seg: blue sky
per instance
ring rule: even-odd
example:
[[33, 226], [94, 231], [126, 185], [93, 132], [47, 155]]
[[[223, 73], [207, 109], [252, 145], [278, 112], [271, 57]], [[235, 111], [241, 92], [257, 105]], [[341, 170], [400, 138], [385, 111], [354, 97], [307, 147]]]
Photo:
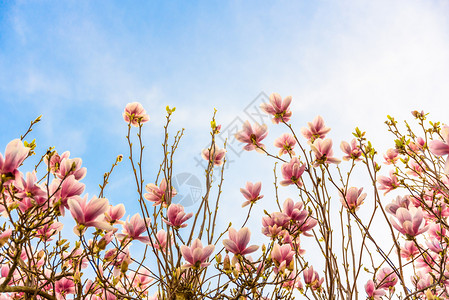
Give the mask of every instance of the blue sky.
[[[140, 101], [152, 119], [144, 127], [144, 141], [147, 148], [144, 171], [146, 183], [154, 180], [161, 157], [162, 128], [166, 105], [177, 106], [172, 129], [187, 128], [177, 158], [177, 173], [189, 172], [201, 178], [202, 172], [194, 159], [207, 144], [209, 123], [214, 108], [218, 108], [217, 121], [225, 127], [238, 119], [248, 118], [244, 110], [262, 92], [293, 96], [293, 124], [298, 130], [319, 113], [333, 129], [330, 136], [338, 147], [342, 139], [349, 140], [354, 126], [364, 129], [381, 150], [393, 146], [383, 123], [387, 114], [410, 119], [410, 111], [415, 109], [428, 111], [434, 119], [447, 123], [449, 103], [449, 4], [445, 1], [413, 1], [402, 1], [201, 1], [197, 2], [161, 1], [0, 1], [0, 94], [2, 129], [0, 133], [1, 150], [12, 139], [23, 133], [32, 119], [42, 114], [43, 119], [30, 136], [38, 141], [38, 153], [45, 153], [47, 146], [55, 146], [59, 152], [70, 150], [73, 157], [81, 157], [88, 171], [85, 181], [89, 194], [98, 194], [98, 185], [118, 153], [127, 156], [126, 127], [121, 115], [127, 102]], [[229, 157], [234, 160], [227, 171], [223, 199], [223, 220], [239, 221], [239, 216], [231, 212], [244, 201], [238, 190], [247, 181], [262, 181], [267, 188], [263, 206], [270, 206], [272, 163], [253, 152]], [[114, 204], [123, 202], [132, 214], [135, 193], [131, 187], [130, 165], [123, 162], [112, 176], [106, 195]], [[271, 130], [279, 134], [283, 131], [269, 124]], [[266, 144], [271, 146], [276, 135], [268, 138]], [[253, 224], [260, 227], [260, 218], [256, 217]]]

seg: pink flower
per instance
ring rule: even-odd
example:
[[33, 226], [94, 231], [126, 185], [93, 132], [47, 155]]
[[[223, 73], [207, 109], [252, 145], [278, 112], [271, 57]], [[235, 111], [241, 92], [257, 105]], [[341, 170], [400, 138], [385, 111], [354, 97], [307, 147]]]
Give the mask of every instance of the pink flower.
[[395, 215], [398, 208], [402, 207], [404, 208], [408, 208], [411, 203], [410, 198], [409, 196], [403, 196], [405, 197], [397, 196], [396, 199], [386, 206], [385, 210], [391, 214]]
[[[166, 232], [162, 229], [158, 231], [156, 235], [156, 241], [153, 242], [153, 246], [154, 248], [163, 252], [165, 252], [167, 247], [167, 243], [168, 237]], [[169, 243], [173, 243], [173, 242], [170, 237]]]
[[149, 243], [150, 240], [148, 236], [141, 236], [141, 234], [147, 231], [147, 227], [146, 222], [148, 225], [151, 221], [150, 218], [142, 219], [138, 213], [137, 213], [131, 217], [131, 220], [129, 220], [129, 215], [123, 227], [122, 233], [117, 235], [118, 238], [123, 240], [124, 239], [129, 238], [133, 240], [138, 240], [144, 243]]
[[129, 123], [136, 127], [146, 122], [150, 119], [148, 115], [145, 110], [140, 103], [136, 102], [132, 102], [134, 103], [128, 103], [125, 108], [123, 115], [125, 122]]
[[402, 257], [408, 260], [410, 260], [412, 259], [419, 254], [419, 250], [416, 246], [414, 241], [406, 241], [404, 247], [401, 247], [400, 253]]
[[231, 227], [228, 232], [230, 238], [223, 240], [223, 244], [228, 251], [233, 253], [237, 255], [237, 254], [244, 255], [251, 253], [257, 250], [260, 246], [254, 245], [247, 247], [250, 239], [250, 230], [246, 227], [241, 228], [238, 232], [233, 228]]
[[270, 98], [270, 103], [263, 103], [260, 107], [267, 113], [274, 116], [272, 120], [273, 123], [277, 124], [282, 121], [283, 122], [288, 122], [293, 113], [289, 109], [290, 104], [292, 100], [292, 96], [287, 96], [283, 101], [280, 95], [276, 93], [272, 93], [269, 98]]
[[384, 196], [385, 195], [392, 190], [397, 188], [398, 186], [399, 188], [399, 182], [397, 176], [395, 175], [393, 170], [390, 170], [390, 177], [380, 176], [377, 179], [377, 180], [380, 184], [378, 187], [379, 190], [385, 190]]
[[281, 232], [285, 229], [283, 228], [289, 221], [289, 217], [283, 213], [279, 212], [275, 212], [268, 216], [262, 217], [262, 233], [267, 236], [271, 237], [273, 239], [282, 233]]
[[283, 204], [283, 208], [282, 212], [292, 221], [299, 223], [303, 223], [306, 219], [308, 215], [308, 211], [304, 209], [304, 205], [302, 201], [294, 203], [292, 199], [291, 198], [287, 198], [284, 202]]
[[[429, 142], [429, 148], [432, 153], [437, 156], [441, 156], [448, 155], [449, 153], [449, 126], [446, 125], [441, 129], [440, 133], [443, 138], [444, 142], [437, 140], [433, 140]], [[449, 159], [446, 159], [446, 161], [444, 171], [445, 173], [449, 173]]]
[[41, 240], [46, 241], [50, 241], [54, 239], [55, 235], [59, 233], [62, 229], [63, 228], [63, 224], [59, 222], [55, 221], [53, 222], [48, 218], [47, 217], [46, 223], [41, 227], [37, 230], [37, 232], [36, 236], [40, 238]]
[[288, 268], [289, 268], [291, 263], [292, 263], [295, 253], [296, 252], [292, 249], [290, 244], [286, 244], [281, 246], [279, 244], [275, 244], [271, 252], [271, 257], [273, 260], [276, 266], [276, 268], [274, 269], [276, 273], [280, 272], [283, 273], [287, 267]]
[[184, 211], [184, 207], [180, 204], [171, 204], [167, 210], [167, 219], [163, 218], [163, 221], [168, 225], [175, 227], [176, 229], [183, 228], [187, 226], [188, 225], [183, 222], [185, 222], [193, 216], [193, 213], [186, 214]]
[[14, 173], [22, 163], [27, 157], [29, 153], [29, 148], [24, 146], [23, 142], [19, 139], [15, 139], [10, 141], [6, 147], [5, 152], [5, 156], [4, 158], [0, 152], [0, 173], [3, 174]]
[[391, 268], [387, 267], [381, 269], [377, 275], [378, 288], [385, 289], [389, 289], [395, 286], [398, 281], [398, 278], [396, 274]]
[[209, 148], [203, 149], [201, 153], [202, 158], [203, 158], [207, 161], [212, 161], [215, 166], [221, 166], [223, 163], [223, 158], [225, 157], [226, 151], [225, 149], [221, 149], [219, 148], [214, 144]]
[[149, 192], [144, 194], [144, 197], [148, 200], [155, 203], [152, 205], [155, 206], [162, 204], [164, 208], [168, 206], [167, 205], [166, 192], [168, 197], [169, 196], [174, 197], [177, 193], [177, 192], [172, 186], [171, 189], [171, 196], [170, 194], [167, 190], [167, 186], [168, 186], [167, 182], [164, 177], [161, 182], [159, 187], [153, 183], [147, 184], [145, 188], [145, 189]]
[[214, 250], [215, 246], [213, 245], [209, 245], [203, 248], [202, 242], [198, 239], [195, 239], [190, 247], [181, 244], [181, 253], [183, 258], [188, 262], [181, 267], [184, 268], [190, 268], [197, 269], [206, 267], [210, 265], [207, 261], [210, 256]]
[[332, 139], [327, 139], [323, 140], [320, 138], [318, 138], [314, 140], [315, 141], [311, 144], [311, 148], [315, 155], [316, 161], [315, 159], [314, 166], [316, 167], [324, 163], [333, 163], [337, 164], [341, 162], [339, 159], [333, 157], [332, 143]]
[[37, 179], [35, 171], [31, 172], [27, 172], [25, 181], [22, 177], [15, 179], [15, 185], [19, 191], [14, 195], [18, 198], [21, 199], [20, 204], [20, 208], [22, 212], [23, 212], [37, 204], [38, 205], [44, 204], [47, 200], [47, 194], [41, 187], [41, 186], [36, 183]]
[[374, 284], [373, 280], [369, 280], [366, 284], [365, 286], [365, 290], [367, 294], [369, 300], [381, 300], [381, 297], [385, 295], [385, 291], [384, 291], [380, 289], [376, 289]]
[[399, 153], [397, 149], [390, 149], [392, 148], [388, 149], [386, 153], [384, 154], [385, 164], [389, 165], [390, 164], [394, 164], [399, 158]]
[[74, 176], [76, 180], [80, 180], [84, 178], [86, 174], [87, 170], [85, 167], [81, 167], [82, 163], [82, 159], [81, 158], [77, 158], [69, 159], [68, 157], [69, 153], [67, 151], [67, 158], [62, 159], [60, 164], [60, 168], [56, 174], [58, 177], [62, 179], [70, 175], [74, 175]]
[[362, 204], [364, 199], [366, 198], [367, 194], [365, 193], [362, 194], [363, 188], [359, 189], [355, 187], [352, 187], [347, 190], [346, 195], [342, 194], [340, 194], [340, 200], [343, 206], [344, 207], [349, 210], [354, 212], [354, 211], [358, 210], [360, 205]]
[[275, 140], [274, 145], [279, 148], [280, 148], [279, 155], [280, 157], [284, 154], [288, 154], [292, 156], [296, 154], [293, 150], [296, 144], [296, 140], [293, 135], [288, 133], [284, 133], [282, 136]]
[[346, 156], [343, 156], [343, 160], [347, 161], [352, 160], [361, 160], [360, 156], [362, 155], [362, 152], [359, 146], [356, 139], [353, 139], [350, 144], [345, 141], [342, 141], [340, 147], [343, 152], [347, 154]]
[[111, 224], [111, 225], [116, 223], [123, 224], [124, 222], [119, 220], [125, 215], [125, 208], [123, 204], [119, 204], [115, 206], [110, 205], [108, 209], [104, 214], [105, 214], [105, 220]]
[[265, 145], [260, 143], [267, 135], [268, 133], [267, 129], [267, 125], [260, 125], [256, 123], [254, 129], [247, 120], [243, 125], [243, 129], [235, 134], [235, 138], [239, 141], [246, 144], [243, 149], [247, 151], [255, 150], [259, 152], [264, 152], [259, 149], [261, 148], [264, 149]]
[[143, 291], [147, 290], [149, 285], [153, 280], [152, 276], [151, 278], [151, 273], [148, 269], [144, 268], [142, 268], [137, 272], [131, 271], [129, 275], [128, 274], [128, 278], [131, 278], [132, 286], [138, 290]]
[[242, 204], [242, 208], [250, 204], [253, 204], [258, 200], [264, 197], [263, 195], [260, 195], [261, 187], [261, 182], [254, 183], [248, 182], [246, 184], [246, 189], [244, 188], [240, 188], [240, 191], [247, 200]]
[[55, 288], [56, 298], [59, 300], [66, 299], [67, 294], [75, 294], [76, 290], [75, 288], [75, 284], [72, 278], [62, 277], [64, 278], [59, 279], [55, 284]]
[[300, 179], [305, 170], [306, 166], [305, 164], [300, 164], [299, 158], [293, 157], [290, 162], [282, 165], [281, 170], [284, 180], [279, 183], [284, 186], [295, 184], [300, 187], [302, 183]]
[[9, 239], [12, 233], [12, 229], [8, 229], [4, 231], [0, 234], [0, 247], [4, 247], [2, 246], [5, 245], [5, 244]]
[[75, 226], [74, 231], [77, 235], [82, 235], [87, 227], [93, 227], [105, 230], [106, 231], [113, 229], [111, 225], [104, 220], [104, 213], [108, 208], [109, 204], [107, 199], [103, 198], [98, 198], [94, 196], [88, 203], [86, 194], [84, 198], [77, 196], [69, 199], [68, 202], [69, 209], [73, 217], [77, 223], [77, 226]]
[[315, 139], [319, 138], [323, 139], [326, 135], [331, 129], [325, 126], [323, 118], [320, 116], [316, 116], [312, 123], [308, 122], [308, 128], [305, 127], [301, 128], [301, 132], [306, 139], [310, 140], [312, 143]]
[[390, 221], [393, 227], [397, 229], [401, 233], [405, 235], [409, 238], [414, 237], [426, 231], [430, 227], [425, 225], [425, 220], [423, 217], [422, 207], [417, 208], [412, 206], [407, 209], [402, 207], [398, 208], [395, 215], [399, 223], [399, 224], [392, 218], [390, 216]]
[[320, 278], [318, 274], [318, 272], [313, 269], [313, 266], [311, 266], [303, 271], [304, 281], [306, 284], [308, 286], [314, 290], [316, 290], [320, 288], [322, 283], [324, 282], [324, 278]]

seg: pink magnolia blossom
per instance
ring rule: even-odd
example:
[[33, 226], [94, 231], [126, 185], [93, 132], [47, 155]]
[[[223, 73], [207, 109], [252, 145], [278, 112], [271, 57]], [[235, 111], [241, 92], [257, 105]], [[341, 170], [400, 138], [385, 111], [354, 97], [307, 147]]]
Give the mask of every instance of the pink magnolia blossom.
[[254, 183], [248, 182], [246, 184], [246, 188], [240, 188], [240, 191], [247, 200], [242, 204], [242, 208], [250, 204], [253, 204], [260, 199], [264, 197], [263, 195], [260, 195], [261, 187], [261, 182]]
[[75, 284], [72, 278], [64, 277], [55, 282], [55, 290], [57, 300], [68, 299], [65, 297], [69, 294], [75, 294], [76, 290], [75, 288]]
[[295, 251], [293, 250], [292, 249], [290, 244], [286, 244], [281, 246], [279, 244], [275, 244], [271, 252], [271, 257], [276, 265], [275, 270], [276, 273], [281, 272], [279, 273], [284, 273], [285, 269], [290, 267], [295, 255]]
[[186, 227], [188, 225], [184, 223], [193, 216], [193, 213], [186, 214], [184, 211], [184, 207], [180, 204], [171, 204], [167, 210], [167, 219], [163, 218], [163, 220], [167, 225], [172, 226], [177, 229]]
[[385, 291], [381, 289], [376, 289], [375, 285], [373, 281], [374, 280], [369, 280], [365, 285], [365, 290], [367, 294], [369, 300], [381, 300], [383, 295], [385, 295]]
[[219, 148], [214, 144], [209, 148], [203, 149], [201, 153], [202, 158], [206, 160], [207, 161], [212, 161], [212, 162], [215, 166], [219, 166], [223, 165], [223, 160], [227, 151], [224, 149]]
[[140, 291], [145, 291], [147, 290], [149, 285], [153, 280], [151, 276], [151, 272], [149, 270], [145, 268], [141, 268], [138, 272], [131, 271], [128, 275], [128, 279], [129, 278], [133, 279], [131, 280], [133, 288], [134, 288]]
[[386, 206], [385, 210], [391, 214], [395, 215], [398, 208], [402, 207], [407, 209], [410, 206], [411, 202], [411, 197], [406, 195], [405, 197], [397, 196], [392, 202]]
[[73, 217], [77, 223], [73, 231], [78, 235], [82, 235], [87, 227], [93, 227], [101, 229], [108, 231], [113, 229], [109, 223], [105, 221], [103, 213], [108, 209], [109, 204], [107, 198], [98, 198], [95, 196], [87, 203], [87, 195], [83, 198], [76, 196], [69, 199], [68, 202], [69, 209]]
[[111, 224], [111, 225], [114, 224], [118, 223], [119, 224], [124, 224], [124, 222], [120, 220], [125, 214], [125, 207], [123, 204], [119, 204], [115, 206], [110, 205], [106, 212], [104, 213], [105, 217], [105, 220]]
[[431, 238], [435, 238], [440, 241], [442, 241], [447, 235], [447, 231], [445, 227], [441, 224], [435, 223], [431, 223], [427, 232]]
[[228, 251], [233, 253], [237, 255], [237, 254], [244, 255], [251, 253], [257, 250], [260, 246], [254, 245], [247, 247], [250, 239], [250, 230], [246, 227], [241, 228], [238, 232], [233, 228], [231, 227], [228, 232], [230, 238], [223, 240], [223, 244]]
[[15, 183], [16, 187], [18, 190], [15, 194], [16, 198], [20, 199], [19, 209], [23, 212], [36, 205], [43, 205], [47, 200], [47, 194], [39, 184], [37, 184], [37, 179], [35, 171], [31, 172], [27, 172], [25, 181], [22, 177], [16, 178]]
[[181, 267], [184, 268], [190, 268], [197, 269], [206, 267], [210, 265], [210, 264], [207, 260], [214, 250], [215, 246], [213, 245], [209, 245], [203, 248], [202, 242], [198, 239], [195, 239], [192, 243], [190, 247], [181, 244], [181, 253], [183, 258], [188, 262]]
[[127, 104], [123, 113], [123, 117], [125, 121], [126, 122], [131, 124], [136, 127], [140, 126], [138, 125], [149, 121], [149, 116], [141, 104], [137, 102], [133, 102]]
[[331, 129], [325, 126], [323, 118], [321, 116], [317, 116], [312, 122], [308, 122], [308, 128], [305, 127], [301, 128], [301, 132], [303, 136], [311, 142], [312, 142], [312, 144], [315, 139], [319, 138], [323, 139], [326, 135]]
[[[165, 252], [167, 248], [167, 241], [168, 237], [167, 232], [162, 229], [158, 231], [156, 235], [156, 241], [153, 241], [153, 246], [154, 248], [163, 252]], [[173, 243], [173, 241], [170, 237], [169, 243]]]
[[[166, 194], [170, 197], [170, 193], [167, 190], [168, 184], [164, 177], [161, 182], [159, 187], [153, 183], [147, 184], [145, 188], [145, 189], [149, 192], [144, 194], [144, 197], [148, 200], [155, 203], [152, 205], [155, 206], [162, 204], [163, 207], [167, 207], [167, 203]], [[177, 192], [172, 186], [171, 188], [171, 197], [174, 197], [177, 193]]]
[[289, 220], [288, 216], [283, 213], [279, 212], [275, 212], [270, 215], [271, 216], [266, 216], [262, 217], [262, 233], [265, 235], [274, 239], [284, 231], [284, 226]]
[[0, 234], [0, 247], [2, 247], [9, 239], [12, 233], [12, 229], [8, 229], [4, 231]]
[[283, 204], [283, 208], [282, 213], [284, 213], [289, 219], [290, 220], [294, 222], [303, 223], [306, 219], [308, 216], [308, 211], [304, 209], [304, 205], [302, 201], [301, 201], [294, 203], [292, 199], [291, 198], [287, 198], [284, 202]]
[[422, 207], [417, 208], [412, 206], [407, 209], [402, 207], [401, 207], [396, 210], [395, 216], [399, 222], [397, 222], [392, 218], [390, 216], [390, 221], [393, 227], [403, 234], [409, 237], [414, 237], [426, 231], [429, 226], [425, 225], [425, 220], [423, 216]]
[[[449, 154], [449, 126], [446, 125], [441, 129], [440, 133], [443, 138], [443, 141], [435, 140], [433, 140], [429, 142], [429, 148], [432, 153], [437, 156], [444, 156]], [[445, 173], [449, 173], [449, 159], [446, 159], [444, 170]]]
[[150, 241], [149, 236], [142, 236], [140, 235], [147, 231], [147, 224], [151, 223], [150, 218], [142, 219], [138, 213], [137, 213], [131, 217], [131, 220], [129, 220], [129, 215], [126, 221], [123, 225], [123, 229], [121, 234], [117, 234], [117, 237], [122, 240], [128, 238], [132, 240], [138, 240], [144, 243], [149, 243]]
[[4, 174], [13, 173], [14, 177], [18, 168], [27, 157], [29, 153], [30, 148], [24, 146], [23, 142], [19, 139], [14, 139], [7, 144], [5, 151], [5, 155], [4, 158], [0, 152], [0, 174]]
[[393, 170], [390, 170], [390, 177], [380, 176], [378, 176], [377, 180], [380, 185], [378, 186], [379, 190], [385, 190], [384, 195], [385, 195], [392, 190], [397, 188], [398, 186], [399, 188], [399, 181]]
[[318, 274], [318, 272], [313, 269], [313, 266], [309, 266], [311, 267], [304, 269], [303, 274], [305, 284], [314, 290], [315, 290], [319, 289], [324, 281], [324, 278], [320, 278]]
[[279, 148], [280, 148], [279, 155], [280, 157], [284, 154], [288, 154], [294, 157], [295, 153], [293, 150], [296, 144], [296, 140], [293, 135], [288, 133], [285, 133], [275, 140], [274, 145]]
[[280, 95], [276, 93], [272, 93], [269, 98], [270, 98], [270, 103], [263, 103], [260, 107], [267, 113], [273, 116], [272, 122], [276, 124], [280, 122], [288, 122], [292, 116], [292, 112], [288, 109], [292, 100], [292, 96], [287, 96], [283, 101]]
[[383, 289], [390, 289], [394, 287], [397, 283], [398, 282], [398, 278], [396, 274], [392, 269], [388, 267], [383, 267], [378, 273], [376, 278], [378, 284], [378, 288]]
[[76, 158], [70, 159], [67, 154], [67, 157], [61, 160], [60, 167], [57, 173], [55, 174], [61, 179], [73, 174], [76, 180], [80, 180], [84, 178], [86, 174], [87, 170], [85, 167], [81, 167], [82, 163], [82, 159], [80, 158]]
[[397, 149], [395, 149], [389, 148], [385, 154], [384, 153], [385, 164], [389, 165], [390, 164], [394, 164], [398, 159], [399, 161], [399, 153]]
[[402, 249], [400, 251], [401, 257], [402, 257], [408, 260], [410, 260], [417, 256], [419, 254], [419, 250], [416, 246], [415, 242], [413, 241], [406, 241], [404, 246], [400, 248]]
[[332, 145], [332, 140], [330, 139], [326, 139], [324, 140], [320, 138], [318, 138], [314, 140], [315, 141], [311, 144], [311, 148], [315, 155], [315, 159], [314, 165], [315, 167], [321, 165], [319, 164], [328, 163], [333, 163], [338, 164], [342, 161], [332, 156], [334, 155], [333, 154]]
[[55, 235], [59, 233], [62, 229], [63, 228], [63, 224], [59, 222], [55, 221], [53, 222], [49, 219], [47, 219], [45, 224], [37, 230], [36, 237], [39, 237], [41, 240], [46, 241], [50, 241], [54, 239]]
[[351, 144], [347, 143], [346, 141], [342, 141], [340, 147], [342, 151], [347, 155], [343, 156], [343, 160], [347, 161], [352, 160], [361, 160], [360, 156], [362, 155], [362, 152], [359, 146], [356, 139], [352, 139]]
[[363, 202], [367, 195], [366, 192], [362, 194], [363, 190], [363, 188], [359, 189], [355, 187], [352, 187], [347, 190], [346, 195], [342, 194], [340, 194], [340, 200], [343, 206], [344, 207], [349, 210], [354, 212], [354, 211], [358, 210], [360, 206]]
[[301, 164], [298, 158], [294, 157], [293, 157], [289, 163], [284, 163], [281, 168], [282, 175], [284, 179], [279, 183], [283, 186], [294, 184], [298, 186], [302, 186], [302, 182], [300, 179], [305, 170], [306, 166], [305, 164]]
[[264, 152], [260, 148], [264, 149], [265, 145], [260, 142], [266, 137], [268, 133], [267, 129], [267, 125], [260, 125], [256, 123], [253, 128], [247, 120], [243, 125], [243, 129], [235, 134], [235, 138], [239, 141], [247, 144], [242, 148], [247, 151], [255, 150], [259, 152]]

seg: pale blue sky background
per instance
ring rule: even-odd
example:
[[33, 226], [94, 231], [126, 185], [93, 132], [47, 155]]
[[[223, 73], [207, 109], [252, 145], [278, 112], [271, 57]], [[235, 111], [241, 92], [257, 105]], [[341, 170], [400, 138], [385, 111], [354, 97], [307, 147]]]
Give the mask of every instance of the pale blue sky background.
[[[449, 93], [449, 6], [447, 1], [412, 1], [201, 1], [197, 2], [159, 1], [0, 1], [0, 95], [2, 128], [0, 134], [1, 152], [8, 141], [23, 133], [32, 119], [41, 114], [43, 119], [30, 136], [37, 139], [39, 154], [52, 144], [60, 152], [70, 150], [73, 157], [81, 157], [88, 171], [85, 181], [89, 194], [98, 194], [98, 185], [118, 153], [127, 156], [126, 127], [121, 116], [125, 104], [136, 100], [143, 104], [152, 120], [144, 126], [144, 139], [147, 149], [144, 171], [147, 184], [154, 180], [160, 158], [165, 105], [176, 106], [173, 129], [187, 128], [177, 158], [177, 172], [190, 172], [200, 177], [202, 173], [194, 159], [208, 142], [209, 121], [214, 108], [218, 108], [217, 121], [225, 127], [238, 118], [245, 120], [244, 108], [262, 92], [293, 96], [293, 123], [298, 130], [319, 113], [333, 129], [330, 136], [338, 147], [342, 139], [350, 140], [353, 127], [364, 128], [381, 150], [392, 146], [383, 123], [387, 114], [410, 119], [410, 110], [423, 109], [435, 119], [448, 123]], [[272, 200], [272, 163], [255, 153], [244, 153], [240, 156], [228, 154], [234, 162], [230, 165], [223, 195], [224, 220], [240, 220], [235, 208], [243, 201], [238, 189], [247, 181], [263, 181], [264, 206], [269, 207]], [[113, 204], [124, 202], [129, 213], [133, 213], [134, 194], [129, 164], [123, 162], [112, 177], [106, 195]], [[272, 141], [283, 131], [268, 126], [277, 133], [265, 141], [272, 148]], [[255, 217], [253, 224], [259, 231], [260, 217]], [[336, 156], [342, 155], [337, 146]]]

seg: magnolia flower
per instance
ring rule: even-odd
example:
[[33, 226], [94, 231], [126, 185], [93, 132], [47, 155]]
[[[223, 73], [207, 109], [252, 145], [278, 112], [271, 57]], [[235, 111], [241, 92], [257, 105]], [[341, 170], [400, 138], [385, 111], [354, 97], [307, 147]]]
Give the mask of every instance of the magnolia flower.
[[150, 240], [148, 236], [141, 236], [141, 234], [147, 231], [147, 225], [145, 225], [151, 223], [151, 218], [142, 219], [138, 213], [137, 213], [131, 217], [131, 220], [129, 220], [129, 215], [124, 225], [123, 226], [122, 234], [117, 234], [118, 239], [124, 239], [129, 238], [133, 240], [138, 240], [144, 243], [149, 243]]
[[363, 188], [359, 189], [355, 187], [350, 187], [347, 191], [345, 196], [342, 192], [340, 195], [340, 200], [343, 206], [344, 207], [349, 210], [354, 212], [354, 211], [358, 210], [360, 205], [362, 204], [364, 199], [366, 198], [367, 194], [365, 193], [362, 194]]
[[0, 247], [4, 247], [2, 246], [5, 245], [5, 244], [9, 239], [12, 233], [12, 229], [8, 229], [4, 231], [0, 234]]
[[400, 253], [401, 257], [406, 258], [404, 259], [410, 260], [417, 256], [419, 254], [419, 250], [416, 246], [416, 245], [414, 241], [406, 241], [404, 246], [400, 248]]
[[[429, 148], [432, 153], [437, 156], [444, 156], [449, 154], [449, 126], [446, 125], [441, 129], [440, 133], [443, 138], [443, 141], [435, 140], [433, 140], [429, 142]], [[444, 170], [445, 173], [449, 173], [449, 159], [446, 159]]]
[[262, 149], [266, 146], [260, 142], [267, 136], [268, 132], [267, 129], [267, 125], [259, 125], [257, 122], [253, 128], [247, 120], [243, 125], [243, 129], [235, 134], [235, 138], [239, 141], [247, 144], [242, 148], [247, 151], [255, 150], [259, 152], [264, 152], [259, 149], [262, 148]]
[[55, 282], [55, 288], [56, 298], [59, 300], [66, 299], [67, 294], [75, 294], [76, 290], [75, 288], [75, 284], [72, 278], [64, 277], [62, 277], [62, 278]]
[[409, 237], [414, 237], [426, 231], [429, 226], [425, 224], [426, 222], [423, 216], [422, 207], [415, 208], [417, 207], [410, 206], [407, 210], [407, 208], [399, 207], [396, 211], [395, 216], [399, 223], [397, 223], [394, 219], [390, 217], [390, 221], [393, 227], [403, 234]]
[[293, 113], [289, 109], [290, 104], [292, 100], [292, 96], [287, 96], [283, 101], [280, 95], [276, 93], [272, 93], [269, 98], [270, 98], [270, 103], [263, 103], [260, 107], [267, 113], [273, 116], [272, 122], [276, 124], [280, 122], [288, 122]]
[[138, 272], [132, 271], [128, 274], [128, 278], [131, 278], [132, 286], [138, 290], [144, 291], [148, 289], [148, 285], [154, 280], [151, 276], [151, 272], [147, 269], [145, 268], [141, 268]]
[[290, 244], [286, 244], [281, 246], [279, 244], [275, 244], [271, 252], [271, 257], [276, 265], [275, 272], [279, 272], [283, 273], [285, 269], [291, 267], [290, 265], [292, 262], [296, 251], [292, 250], [292, 249]]
[[260, 246], [254, 245], [247, 247], [250, 239], [250, 230], [246, 227], [241, 228], [238, 232], [233, 228], [231, 227], [228, 232], [230, 238], [223, 240], [223, 244], [228, 251], [233, 253], [237, 255], [237, 254], [244, 255], [251, 253], [257, 250]]
[[29, 148], [24, 146], [23, 142], [19, 139], [15, 139], [10, 141], [6, 147], [5, 152], [5, 156], [4, 158], [0, 152], [0, 174], [14, 173], [22, 163], [27, 157], [29, 153]]
[[108, 208], [109, 204], [107, 198], [98, 198], [95, 196], [87, 203], [87, 195], [83, 198], [76, 196], [69, 199], [68, 202], [69, 209], [73, 217], [77, 223], [73, 231], [78, 235], [82, 235], [87, 227], [93, 227], [101, 229], [108, 231], [113, 229], [111, 225], [104, 220], [104, 213]]
[[365, 285], [365, 290], [367, 294], [369, 300], [381, 300], [381, 297], [385, 295], [385, 291], [384, 291], [380, 289], [376, 289], [375, 285], [373, 281], [374, 280], [369, 280]]
[[324, 163], [332, 163], [339, 164], [341, 161], [338, 159], [333, 157], [332, 143], [332, 139], [326, 139], [324, 140], [320, 138], [318, 138], [314, 140], [315, 141], [311, 144], [311, 148], [315, 155], [316, 161], [315, 159], [314, 166], [316, 167]]
[[390, 164], [394, 164], [398, 159], [399, 161], [399, 153], [397, 149], [393, 149], [391, 148], [387, 150], [387, 152], [383, 155], [385, 160], [385, 164], [389, 165]]
[[279, 183], [284, 186], [295, 184], [298, 186], [302, 186], [302, 181], [301, 183], [300, 179], [306, 167], [306, 165], [304, 164], [300, 164], [299, 158], [293, 157], [290, 162], [282, 165], [281, 170], [284, 180], [283, 180]]
[[[166, 195], [168, 184], [164, 177], [161, 182], [159, 187], [153, 183], [147, 184], [145, 188], [145, 189], [149, 192], [144, 194], [144, 197], [148, 200], [152, 202], [154, 202], [153, 206], [161, 205], [162, 203], [163, 207], [167, 207], [167, 200], [165, 197], [165, 193]], [[171, 188], [171, 197], [174, 197], [177, 193], [177, 192], [172, 186]]]
[[67, 156], [67, 157], [61, 160], [59, 169], [56, 175], [61, 179], [65, 178], [70, 175], [74, 175], [74, 176], [76, 180], [80, 180], [84, 178], [86, 174], [87, 170], [85, 167], [81, 167], [82, 163], [82, 159], [80, 158], [74, 158], [72, 159], [68, 158], [69, 154], [69, 152]]
[[225, 149], [221, 149], [219, 148], [214, 144], [209, 148], [203, 149], [201, 153], [201, 156], [207, 161], [212, 161], [215, 166], [221, 166], [223, 163], [223, 158], [225, 157], [226, 151]]
[[141, 104], [137, 102], [131, 102], [133, 103], [128, 103], [125, 108], [123, 115], [125, 122], [129, 123], [136, 127], [140, 126], [139, 125], [149, 121], [150, 118]]
[[381, 269], [377, 275], [377, 278], [378, 288], [385, 289], [389, 289], [394, 287], [398, 281], [398, 278], [396, 274], [391, 268], [387, 267]]
[[283, 204], [283, 208], [282, 213], [283, 213], [291, 220], [298, 223], [303, 223], [306, 219], [308, 216], [308, 211], [304, 209], [304, 205], [302, 201], [294, 203], [292, 199], [291, 198], [287, 198], [284, 202]]
[[263, 195], [260, 195], [261, 187], [261, 182], [254, 183], [248, 182], [246, 184], [246, 189], [244, 188], [240, 188], [240, 191], [247, 200], [242, 204], [242, 208], [250, 204], [253, 204], [258, 200], [264, 197]]
[[111, 225], [116, 223], [123, 224], [124, 222], [119, 220], [125, 215], [125, 207], [123, 204], [119, 204], [115, 206], [110, 205], [108, 209], [104, 214], [105, 216], [105, 220], [111, 224]]
[[193, 213], [186, 214], [184, 211], [184, 207], [180, 204], [171, 204], [168, 209], [167, 212], [167, 219], [163, 218], [163, 221], [168, 225], [175, 227], [176, 229], [183, 228], [187, 226], [188, 225], [183, 222], [185, 222], [193, 216]]
[[54, 239], [55, 235], [59, 233], [62, 229], [63, 228], [63, 224], [57, 221], [51, 222], [51, 220], [47, 218], [46, 223], [46, 224], [41, 227], [37, 230], [36, 237], [39, 237], [41, 240], [46, 241], [50, 241]]
[[305, 127], [301, 128], [301, 132], [305, 138], [312, 142], [316, 139], [319, 138], [323, 139], [326, 135], [331, 129], [325, 126], [323, 118], [320, 116], [316, 116], [312, 123], [308, 122], [308, 128]]
[[296, 154], [293, 150], [296, 144], [296, 140], [293, 135], [288, 133], [284, 133], [282, 136], [275, 140], [274, 145], [279, 148], [280, 148], [279, 155], [280, 157], [284, 154], [288, 154], [292, 156]]
[[303, 274], [305, 284], [314, 290], [319, 289], [324, 281], [324, 278], [320, 278], [318, 274], [318, 272], [313, 269], [313, 266], [303, 270]]
[[210, 265], [207, 261], [210, 256], [214, 250], [215, 246], [213, 245], [209, 245], [203, 248], [202, 242], [198, 239], [195, 239], [190, 247], [181, 244], [181, 253], [183, 258], [188, 262], [181, 267], [184, 268], [190, 268], [197, 269], [206, 267]]
[[390, 170], [390, 177], [380, 176], [378, 176], [377, 180], [380, 185], [378, 186], [379, 190], [385, 190], [384, 195], [385, 195], [392, 190], [397, 188], [398, 186], [399, 188], [399, 181], [393, 170]]
[[[167, 248], [167, 232], [162, 229], [158, 231], [156, 235], [156, 241], [153, 242], [153, 246], [154, 248], [163, 252], [165, 252]], [[170, 237], [169, 243], [173, 243], [173, 242]]]
[[346, 154], [348, 155], [344, 156], [343, 155], [343, 160], [347, 161], [352, 160], [361, 160], [360, 156], [362, 155], [362, 152], [359, 146], [356, 139], [352, 139], [351, 144], [347, 143], [346, 141], [342, 141], [340, 147], [342, 151]]

